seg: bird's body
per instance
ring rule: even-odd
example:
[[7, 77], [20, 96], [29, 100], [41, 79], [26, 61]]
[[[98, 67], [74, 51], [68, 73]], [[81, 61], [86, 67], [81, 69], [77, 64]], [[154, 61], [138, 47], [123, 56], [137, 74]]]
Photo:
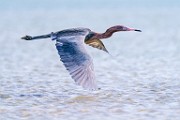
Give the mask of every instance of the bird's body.
[[93, 90], [97, 89], [96, 81], [95, 80], [95, 76], [92, 59], [88, 53], [85, 48], [85, 44], [87, 44], [95, 48], [97, 48], [106, 52], [108, 52], [104, 45], [100, 39], [108, 38], [109, 37], [115, 32], [122, 31], [139, 31], [141, 30], [132, 29], [122, 26], [116, 26], [109, 28], [106, 32], [101, 34], [97, 33], [94, 32], [87, 28], [76, 28], [68, 29], [45, 35], [36, 36], [32, 37], [33, 36], [28, 36], [22, 37], [22, 39], [29, 40], [39, 39], [46, 38], [51, 38], [52, 40], [56, 40], [56, 47], [60, 56], [61, 60], [73, 79], [74, 79], [77, 84], [83, 86], [84, 88]]

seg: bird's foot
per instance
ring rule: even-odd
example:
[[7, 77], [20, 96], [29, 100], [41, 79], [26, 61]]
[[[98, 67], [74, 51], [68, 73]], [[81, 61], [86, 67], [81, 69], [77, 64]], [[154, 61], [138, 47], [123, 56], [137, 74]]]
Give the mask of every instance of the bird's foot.
[[21, 37], [21, 39], [28, 40], [32, 40], [32, 36], [27, 35], [23, 37]]

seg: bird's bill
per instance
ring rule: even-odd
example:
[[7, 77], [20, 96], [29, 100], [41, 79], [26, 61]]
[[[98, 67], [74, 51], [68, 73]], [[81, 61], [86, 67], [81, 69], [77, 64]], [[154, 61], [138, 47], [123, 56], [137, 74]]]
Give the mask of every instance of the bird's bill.
[[141, 30], [137, 29], [130, 28], [127, 30], [132, 31], [143, 32]]
[[136, 29], [133, 31], [141, 32], [143, 31]]

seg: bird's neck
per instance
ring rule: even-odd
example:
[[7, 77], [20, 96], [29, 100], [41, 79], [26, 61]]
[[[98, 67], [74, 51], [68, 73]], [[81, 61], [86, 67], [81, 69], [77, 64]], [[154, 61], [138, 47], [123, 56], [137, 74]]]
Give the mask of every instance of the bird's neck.
[[116, 30], [108, 29], [103, 33], [97, 33], [95, 34], [95, 38], [102, 39], [108, 38], [112, 36], [114, 34], [112, 33], [118, 32]]

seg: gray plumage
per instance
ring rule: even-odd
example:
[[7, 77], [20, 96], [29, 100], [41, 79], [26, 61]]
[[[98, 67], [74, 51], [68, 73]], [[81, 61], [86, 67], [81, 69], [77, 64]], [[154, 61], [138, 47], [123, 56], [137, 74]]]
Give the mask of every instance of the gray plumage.
[[94, 32], [89, 29], [85, 28], [78, 28], [68, 29], [49, 34], [37, 36], [25, 36], [21, 38], [27, 40], [32, 40], [46, 38], [50, 38], [50, 36], [52, 40], [56, 40], [56, 47], [60, 56], [61, 60], [73, 79], [74, 79], [77, 84], [82, 86], [87, 89], [91, 89], [93, 90], [97, 89], [96, 83], [95, 82], [95, 78], [93, 66], [93, 62], [91, 58], [87, 52], [84, 46], [86, 44], [93, 47], [108, 53], [108, 52], [103, 43], [101, 40], [107, 38], [111, 37], [113, 33], [121, 31], [134, 31], [141, 32], [141, 30], [130, 28], [121, 25], [117, 25], [109, 28], [103, 33], [98, 33]]
[[66, 68], [69, 72], [72, 78], [75, 80], [76, 84], [80, 85], [86, 89], [90, 89], [93, 90], [97, 89], [96, 83], [95, 80], [95, 76], [94, 71], [92, 58], [90, 56], [87, 52], [84, 46], [85, 43], [84, 42], [86, 35], [88, 35], [91, 31], [90, 29], [84, 28], [71, 28], [73, 29], [68, 29], [49, 34], [37, 36], [31, 36], [25, 35], [27, 36], [22, 37], [22, 39], [29, 40], [33, 40], [45, 38], [50, 38], [50, 36], [52, 40], [56, 40], [56, 47], [60, 56], [60, 58]]
[[71, 29], [62, 31], [55, 33], [51, 33], [51, 38], [54, 40], [56, 40], [56, 47], [60, 56], [61, 60], [66, 68], [69, 72], [71, 76], [75, 81], [77, 84], [82, 86], [87, 89], [93, 89], [91, 90], [97, 89], [97, 87], [95, 81], [95, 77], [94, 73], [93, 62], [91, 58], [87, 52], [84, 46], [84, 41], [85, 37], [90, 31], [89, 29], [85, 29], [80, 28], [76, 29]]

